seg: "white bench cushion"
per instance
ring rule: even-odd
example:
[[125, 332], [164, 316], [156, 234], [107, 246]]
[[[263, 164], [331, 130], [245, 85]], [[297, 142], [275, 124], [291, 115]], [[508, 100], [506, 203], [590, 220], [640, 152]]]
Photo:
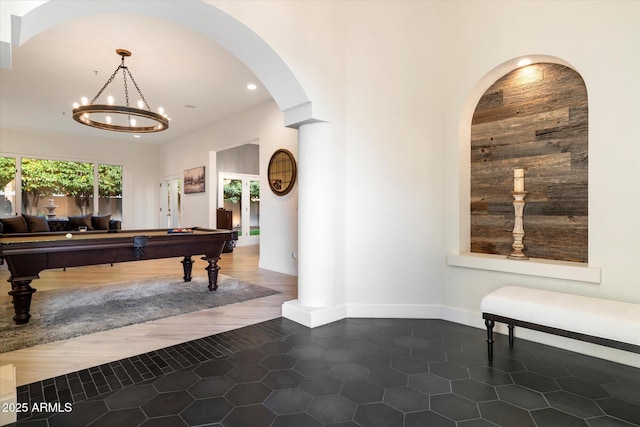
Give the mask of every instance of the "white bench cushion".
[[632, 344], [640, 346], [640, 304], [615, 301], [543, 290], [533, 289], [515, 286], [506, 286], [490, 293], [484, 297], [481, 303], [481, 311], [483, 312], [537, 324]]

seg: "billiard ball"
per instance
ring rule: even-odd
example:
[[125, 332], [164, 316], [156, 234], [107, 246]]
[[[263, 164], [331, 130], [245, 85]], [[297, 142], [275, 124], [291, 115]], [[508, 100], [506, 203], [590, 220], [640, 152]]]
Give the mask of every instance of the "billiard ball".
[[68, 239], [71, 239], [73, 237], [71, 233], [68, 233], [64, 236]]

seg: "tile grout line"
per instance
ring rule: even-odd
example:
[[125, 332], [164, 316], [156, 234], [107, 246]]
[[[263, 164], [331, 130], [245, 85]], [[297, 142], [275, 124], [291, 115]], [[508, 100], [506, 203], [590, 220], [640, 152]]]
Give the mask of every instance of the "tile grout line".
[[[151, 380], [174, 372], [193, 367], [208, 360], [227, 356], [236, 352], [251, 348], [274, 339], [281, 339], [295, 332], [294, 328], [270, 328], [270, 324], [280, 323], [283, 319], [274, 319], [194, 340], [97, 366], [24, 385], [18, 387], [18, 402], [27, 403], [29, 408], [42, 402], [77, 403], [109, 394], [128, 386], [145, 383]], [[105, 370], [113, 371], [117, 384], [112, 384], [106, 380]], [[71, 384], [72, 380], [78, 380], [82, 392], [74, 393]], [[19, 413], [19, 421], [26, 421], [33, 417], [30, 412]], [[156, 355], [165, 363], [166, 369], [159, 367], [151, 355]], [[159, 371], [155, 375], [142, 358], [148, 359]], [[257, 339], [236, 339], [250, 331]], [[182, 355], [189, 356], [195, 350], [199, 355], [190, 361]], [[101, 376], [100, 383], [104, 386], [97, 386], [96, 381], [97, 374]], [[207, 356], [208, 351], [200, 351], [209, 346], [214, 350]], [[175, 361], [178, 366], [171, 366], [167, 359]], [[118, 369], [126, 376], [125, 380], [117, 373]], [[224, 345], [223, 341], [234, 342], [234, 345]], [[176, 360], [174, 356], [181, 356], [182, 362]], [[58, 384], [67, 385], [68, 387], [59, 388]], [[100, 387], [109, 388], [101, 393]], [[166, 353], [167, 360], [159, 352]]]

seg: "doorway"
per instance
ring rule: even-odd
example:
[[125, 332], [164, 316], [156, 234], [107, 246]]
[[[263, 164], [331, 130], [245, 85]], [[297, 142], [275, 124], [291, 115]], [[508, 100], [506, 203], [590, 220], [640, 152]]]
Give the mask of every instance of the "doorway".
[[182, 227], [182, 202], [181, 198], [182, 184], [182, 179], [178, 176], [172, 176], [161, 179], [160, 184], [160, 213], [159, 223], [161, 228], [178, 228]]
[[254, 175], [220, 172], [218, 179], [218, 207], [232, 212], [232, 229], [238, 232], [238, 240], [237, 244], [240, 246], [259, 244], [260, 230], [260, 180], [258, 175]]

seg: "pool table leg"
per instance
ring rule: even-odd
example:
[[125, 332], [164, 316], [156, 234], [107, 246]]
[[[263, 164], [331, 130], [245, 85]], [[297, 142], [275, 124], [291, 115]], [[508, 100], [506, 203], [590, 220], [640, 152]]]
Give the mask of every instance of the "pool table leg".
[[208, 288], [211, 292], [217, 290], [218, 286], [217, 282], [218, 278], [218, 272], [220, 268], [217, 264], [219, 257], [213, 258], [203, 257], [202, 259], [208, 262], [206, 269], [208, 273], [209, 284]]
[[30, 286], [31, 280], [12, 280], [12, 289], [8, 294], [12, 296], [15, 314], [13, 318], [16, 324], [24, 324], [28, 323], [31, 316], [29, 313], [32, 295], [37, 290]]
[[192, 277], [192, 267], [193, 261], [191, 257], [189, 256], [185, 256], [182, 262], [183, 266], [184, 275], [183, 280], [186, 282], [190, 282]]

